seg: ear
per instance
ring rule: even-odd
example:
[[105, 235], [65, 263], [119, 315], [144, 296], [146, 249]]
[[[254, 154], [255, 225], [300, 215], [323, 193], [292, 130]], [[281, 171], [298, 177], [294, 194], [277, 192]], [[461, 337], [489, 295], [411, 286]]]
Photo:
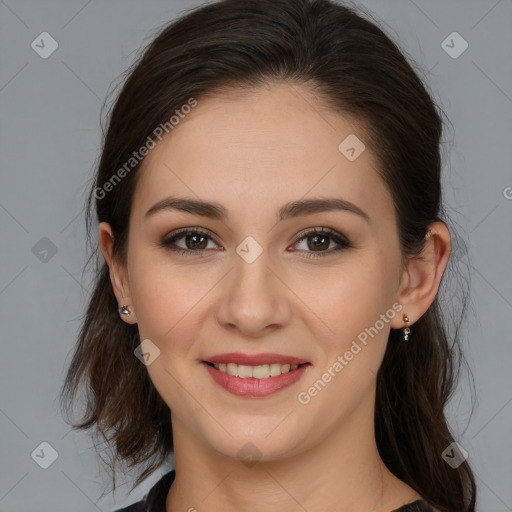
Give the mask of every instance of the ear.
[[[408, 324], [412, 325], [425, 313], [436, 297], [440, 283], [448, 262], [451, 251], [451, 242], [449, 230], [444, 222], [437, 221], [430, 224], [425, 239], [425, 247], [419, 256], [414, 256], [410, 258], [403, 272], [397, 301], [403, 306], [403, 314], [407, 314], [409, 320]], [[391, 327], [395, 329], [403, 328], [405, 324], [401, 315], [396, 315], [391, 322]]]
[[116, 261], [113, 256], [114, 236], [110, 224], [106, 222], [101, 222], [99, 226], [99, 244], [104, 257], [109, 267], [110, 277], [114, 293], [117, 299], [119, 305], [127, 305], [131, 315], [120, 315], [125, 322], [131, 324], [137, 323], [135, 310], [131, 298], [126, 269]]

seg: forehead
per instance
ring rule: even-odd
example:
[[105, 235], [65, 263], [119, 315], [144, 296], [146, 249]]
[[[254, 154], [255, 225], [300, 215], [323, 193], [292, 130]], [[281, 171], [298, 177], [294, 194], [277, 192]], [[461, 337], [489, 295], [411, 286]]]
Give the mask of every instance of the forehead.
[[[391, 198], [377, 171], [377, 163], [373, 154], [363, 144], [364, 134], [358, 121], [335, 112], [304, 86], [285, 84], [275, 84], [248, 91], [233, 90], [199, 99], [196, 105], [146, 157], [140, 170], [141, 174], [135, 194], [134, 208], [140, 217], [156, 202], [171, 194], [199, 198], [224, 204], [236, 211], [238, 219], [266, 210], [274, 214], [283, 203], [311, 196], [341, 197], [357, 204], [371, 215], [389, 214]], [[347, 159], [345, 140], [360, 154], [356, 159]]]

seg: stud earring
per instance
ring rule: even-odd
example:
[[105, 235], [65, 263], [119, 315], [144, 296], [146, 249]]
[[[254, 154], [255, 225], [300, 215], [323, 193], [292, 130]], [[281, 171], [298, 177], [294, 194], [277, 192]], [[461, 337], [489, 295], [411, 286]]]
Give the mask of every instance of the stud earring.
[[403, 320], [406, 324], [406, 325], [403, 329], [403, 338], [402, 342], [406, 344], [409, 340], [409, 335], [411, 331], [409, 325], [408, 326], [409, 319], [406, 313], [403, 316]]
[[118, 310], [120, 314], [125, 316], [129, 316], [131, 313], [129, 310], [127, 305], [119, 305], [119, 306]]

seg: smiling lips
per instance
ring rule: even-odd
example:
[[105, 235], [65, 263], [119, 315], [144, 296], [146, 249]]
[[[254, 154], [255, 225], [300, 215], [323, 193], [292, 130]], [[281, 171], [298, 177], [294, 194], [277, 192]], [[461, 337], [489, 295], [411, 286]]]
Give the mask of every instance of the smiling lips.
[[293, 384], [300, 378], [310, 363], [305, 360], [290, 356], [285, 356], [277, 354], [268, 354], [249, 355], [236, 353], [218, 355], [209, 358], [202, 363], [210, 374], [214, 381], [229, 392], [238, 396], [253, 397], [265, 397]]
[[243, 365], [238, 365], [234, 363], [215, 363], [213, 367], [222, 372], [227, 373], [232, 376], [243, 378], [248, 378], [265, 379], [271, 377], [275, 377], [298, 368], [297, 364], [293, 365], [287, 364], [282, 365], [277, 363], [253, 366]]

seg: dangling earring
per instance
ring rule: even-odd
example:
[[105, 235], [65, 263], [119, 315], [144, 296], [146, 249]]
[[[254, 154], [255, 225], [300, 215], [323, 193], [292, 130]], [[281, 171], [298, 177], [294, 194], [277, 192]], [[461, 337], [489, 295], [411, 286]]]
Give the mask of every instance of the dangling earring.
[[411, 331], [409, 326], [408, 325], [409, 319], [406, 313], [403, 316], [403, 320], [406, 324], [406, 325], [403, 329], [403, 337], [402, 341], [403, 343], [407, 343], [409, 340], [409, 335]]
[[131, 313], [129, 310], [127, 305], [119, 305], [119, 306], [118, 310], [120, 314], [125, 316], [129, 316]]

